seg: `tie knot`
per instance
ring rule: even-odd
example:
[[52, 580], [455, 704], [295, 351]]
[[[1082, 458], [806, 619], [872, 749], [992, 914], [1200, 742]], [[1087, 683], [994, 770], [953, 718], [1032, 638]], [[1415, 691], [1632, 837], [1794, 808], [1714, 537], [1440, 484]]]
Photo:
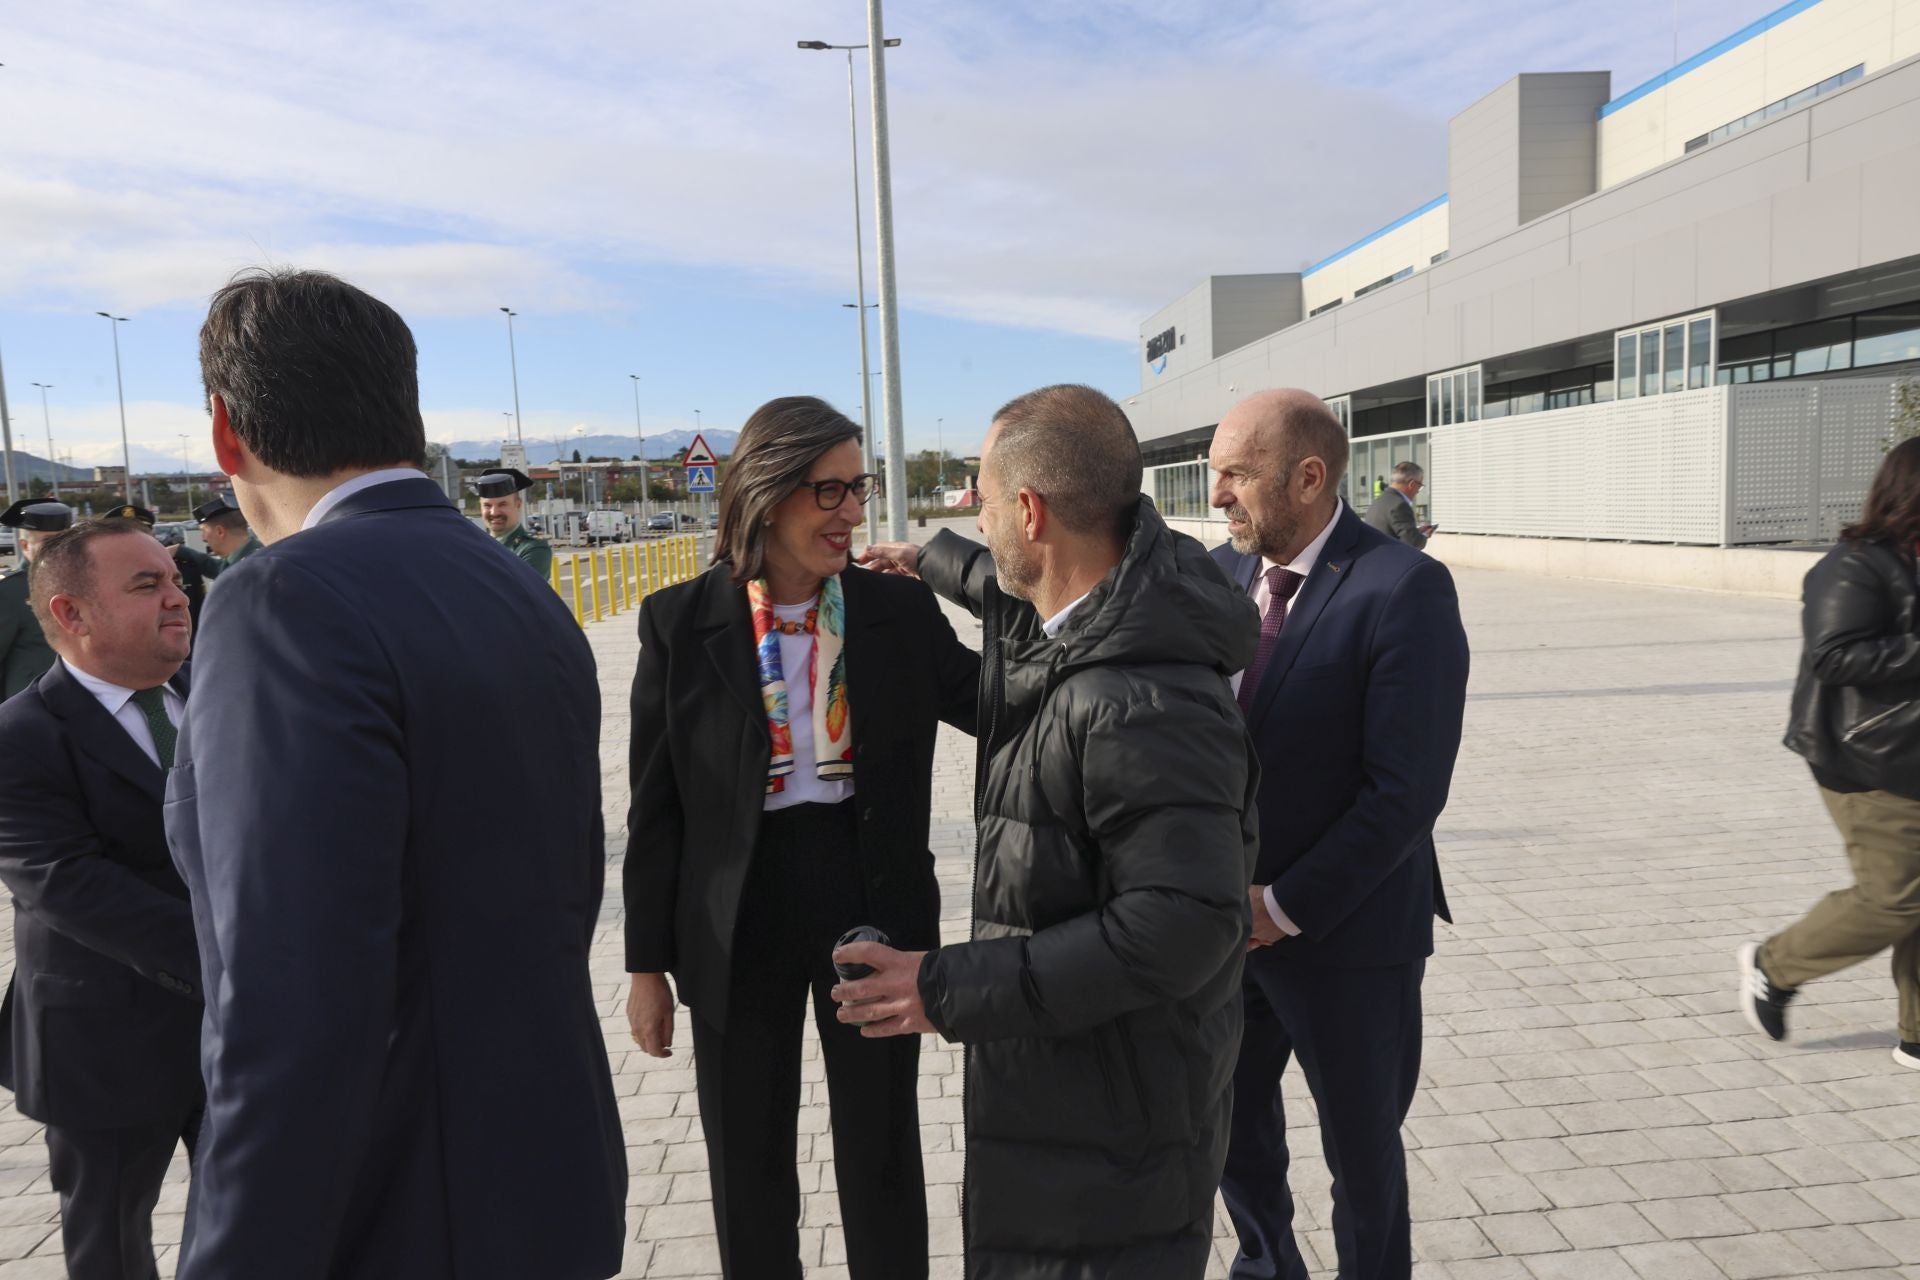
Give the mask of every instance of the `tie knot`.
[[132, 696], [132, 701], [144, 712], [165, 711], [165, 702], [162, 686], [136, 691]]
[[1304, 580], [1304, 576], [1283, 567], [1276, 566], [1269, 569], [1266, 574], [1269, 591], [1273, 599], [1289, 602]]

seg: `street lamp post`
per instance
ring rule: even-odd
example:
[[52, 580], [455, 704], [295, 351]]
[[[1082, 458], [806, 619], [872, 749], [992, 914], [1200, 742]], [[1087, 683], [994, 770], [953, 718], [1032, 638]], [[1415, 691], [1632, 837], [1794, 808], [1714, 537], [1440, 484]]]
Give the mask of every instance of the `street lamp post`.
[[177, 433], [182, 445], [183, 473], [185, 479], [187, 511], [190, 517], [194, 507], [193, 498], [193, 486], [188, 444], [190, 437], [187, 433]]
[[640, 375], [629, 373], [634, 397], [636, 428], [639, 450], [642, 528], [645, 528], [650, 515], [650, 475], [645, 450], [644, 436], [639, 393]]
[[45, 425], [51, 489], [51, 496], [57, 500], [60, 494], [57, 460], [54, 455], [53, 439], [51, 435], [50, 416], [47, 399], [47, 393], [54, 385], [35, 382], [31, 384], [42, 391], [43, 409], [43, 421]]
[[508, 307], [503, 306], [498, 309], [505, 314], [507, 322], [507, 333], [509, 340], [510, 366], [515, 407], [513, 413], [516, 443], [525, 446], [521, 427], [520, 404], [517, 382], [517, 357], [514, 340], [512, 319], [518, 314]]
[[0, 370], [0, 449], [4, 455], [4, 471], [7, 496], [9, 505], [18, 500], [17, 484], [14, 466], [11, 421], [6, 398], [4, 373]]
[[116, 381], [123, 446], [123, 496], [127, 502], [132, 502], [133, 498], [131, 465], [124, 402], [124, 387], [119, 346], [117, 338], [118, 324], [128, 322], [130, 318], [117, 316], [105, 311], [98, 311], [97, 315], [109, 319], [113, 338], [116, 372]]
[[[870, 385], [870, 365], [866, 311], [871, 306], [865, 302], [864, 277], [864, 255], [861, 226], [856, 84], [854, 74], [853, 53], [867, 45], [834, 45], [819, 41], [803, 41], [797, 43], [800, 49], [819, 51], [845, 51], [847, 61], [854, 240], [855, 241], [857, 303], [842, 305], [856, 310], [861, 360], [862, 422], [865, 471], [875, 472], [876, 444], [873, 431]], [[874, 539], [873, 526], [866, 526], [869, 543]], [[885, 42], [890, 46], [896, 46], [901, 42], [896, 38]]]
[[889, 132], [885, 80], [885, 51], [889, 43], [883, 37], [882, 0], [867, 0], [870, 92], [870, 142], [873, 158], [875, 213], [884, 408], [888, 446], [888, 510], [891, 540], [904, 541], [908, 536], [904, 430], [891, 189]]

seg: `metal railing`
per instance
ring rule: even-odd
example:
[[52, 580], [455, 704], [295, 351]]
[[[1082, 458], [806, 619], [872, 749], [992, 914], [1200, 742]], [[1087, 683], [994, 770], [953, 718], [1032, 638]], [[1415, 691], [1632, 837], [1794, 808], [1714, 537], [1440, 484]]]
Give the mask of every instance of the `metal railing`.
[[699, 535], [682, 535], [638, 543], [620, 543], [578, 553], [555, 553], [550, 576], [550, 584], [581, 626], [637, 608], [645, 596], [666, 586], [692, 579], [702, 571]]

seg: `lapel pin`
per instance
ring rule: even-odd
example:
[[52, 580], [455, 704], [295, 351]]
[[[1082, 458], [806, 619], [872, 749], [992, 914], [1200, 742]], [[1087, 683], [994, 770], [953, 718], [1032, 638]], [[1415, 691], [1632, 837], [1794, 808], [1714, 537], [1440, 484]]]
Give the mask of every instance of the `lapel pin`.
[[1333, 572], [1341, 572], [1342, 566], [1337, 563], [1329, 562], [1327, 566], [1328, 569]]

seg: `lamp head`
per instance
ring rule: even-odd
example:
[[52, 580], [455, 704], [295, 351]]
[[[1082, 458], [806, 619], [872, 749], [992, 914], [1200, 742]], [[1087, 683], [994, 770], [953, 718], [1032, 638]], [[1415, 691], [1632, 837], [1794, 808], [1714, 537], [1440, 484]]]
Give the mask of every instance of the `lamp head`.
[[813, 40], [797, 42], [797, 48], [804, 50], [828, 50], [832, 47], [823, 41]]

